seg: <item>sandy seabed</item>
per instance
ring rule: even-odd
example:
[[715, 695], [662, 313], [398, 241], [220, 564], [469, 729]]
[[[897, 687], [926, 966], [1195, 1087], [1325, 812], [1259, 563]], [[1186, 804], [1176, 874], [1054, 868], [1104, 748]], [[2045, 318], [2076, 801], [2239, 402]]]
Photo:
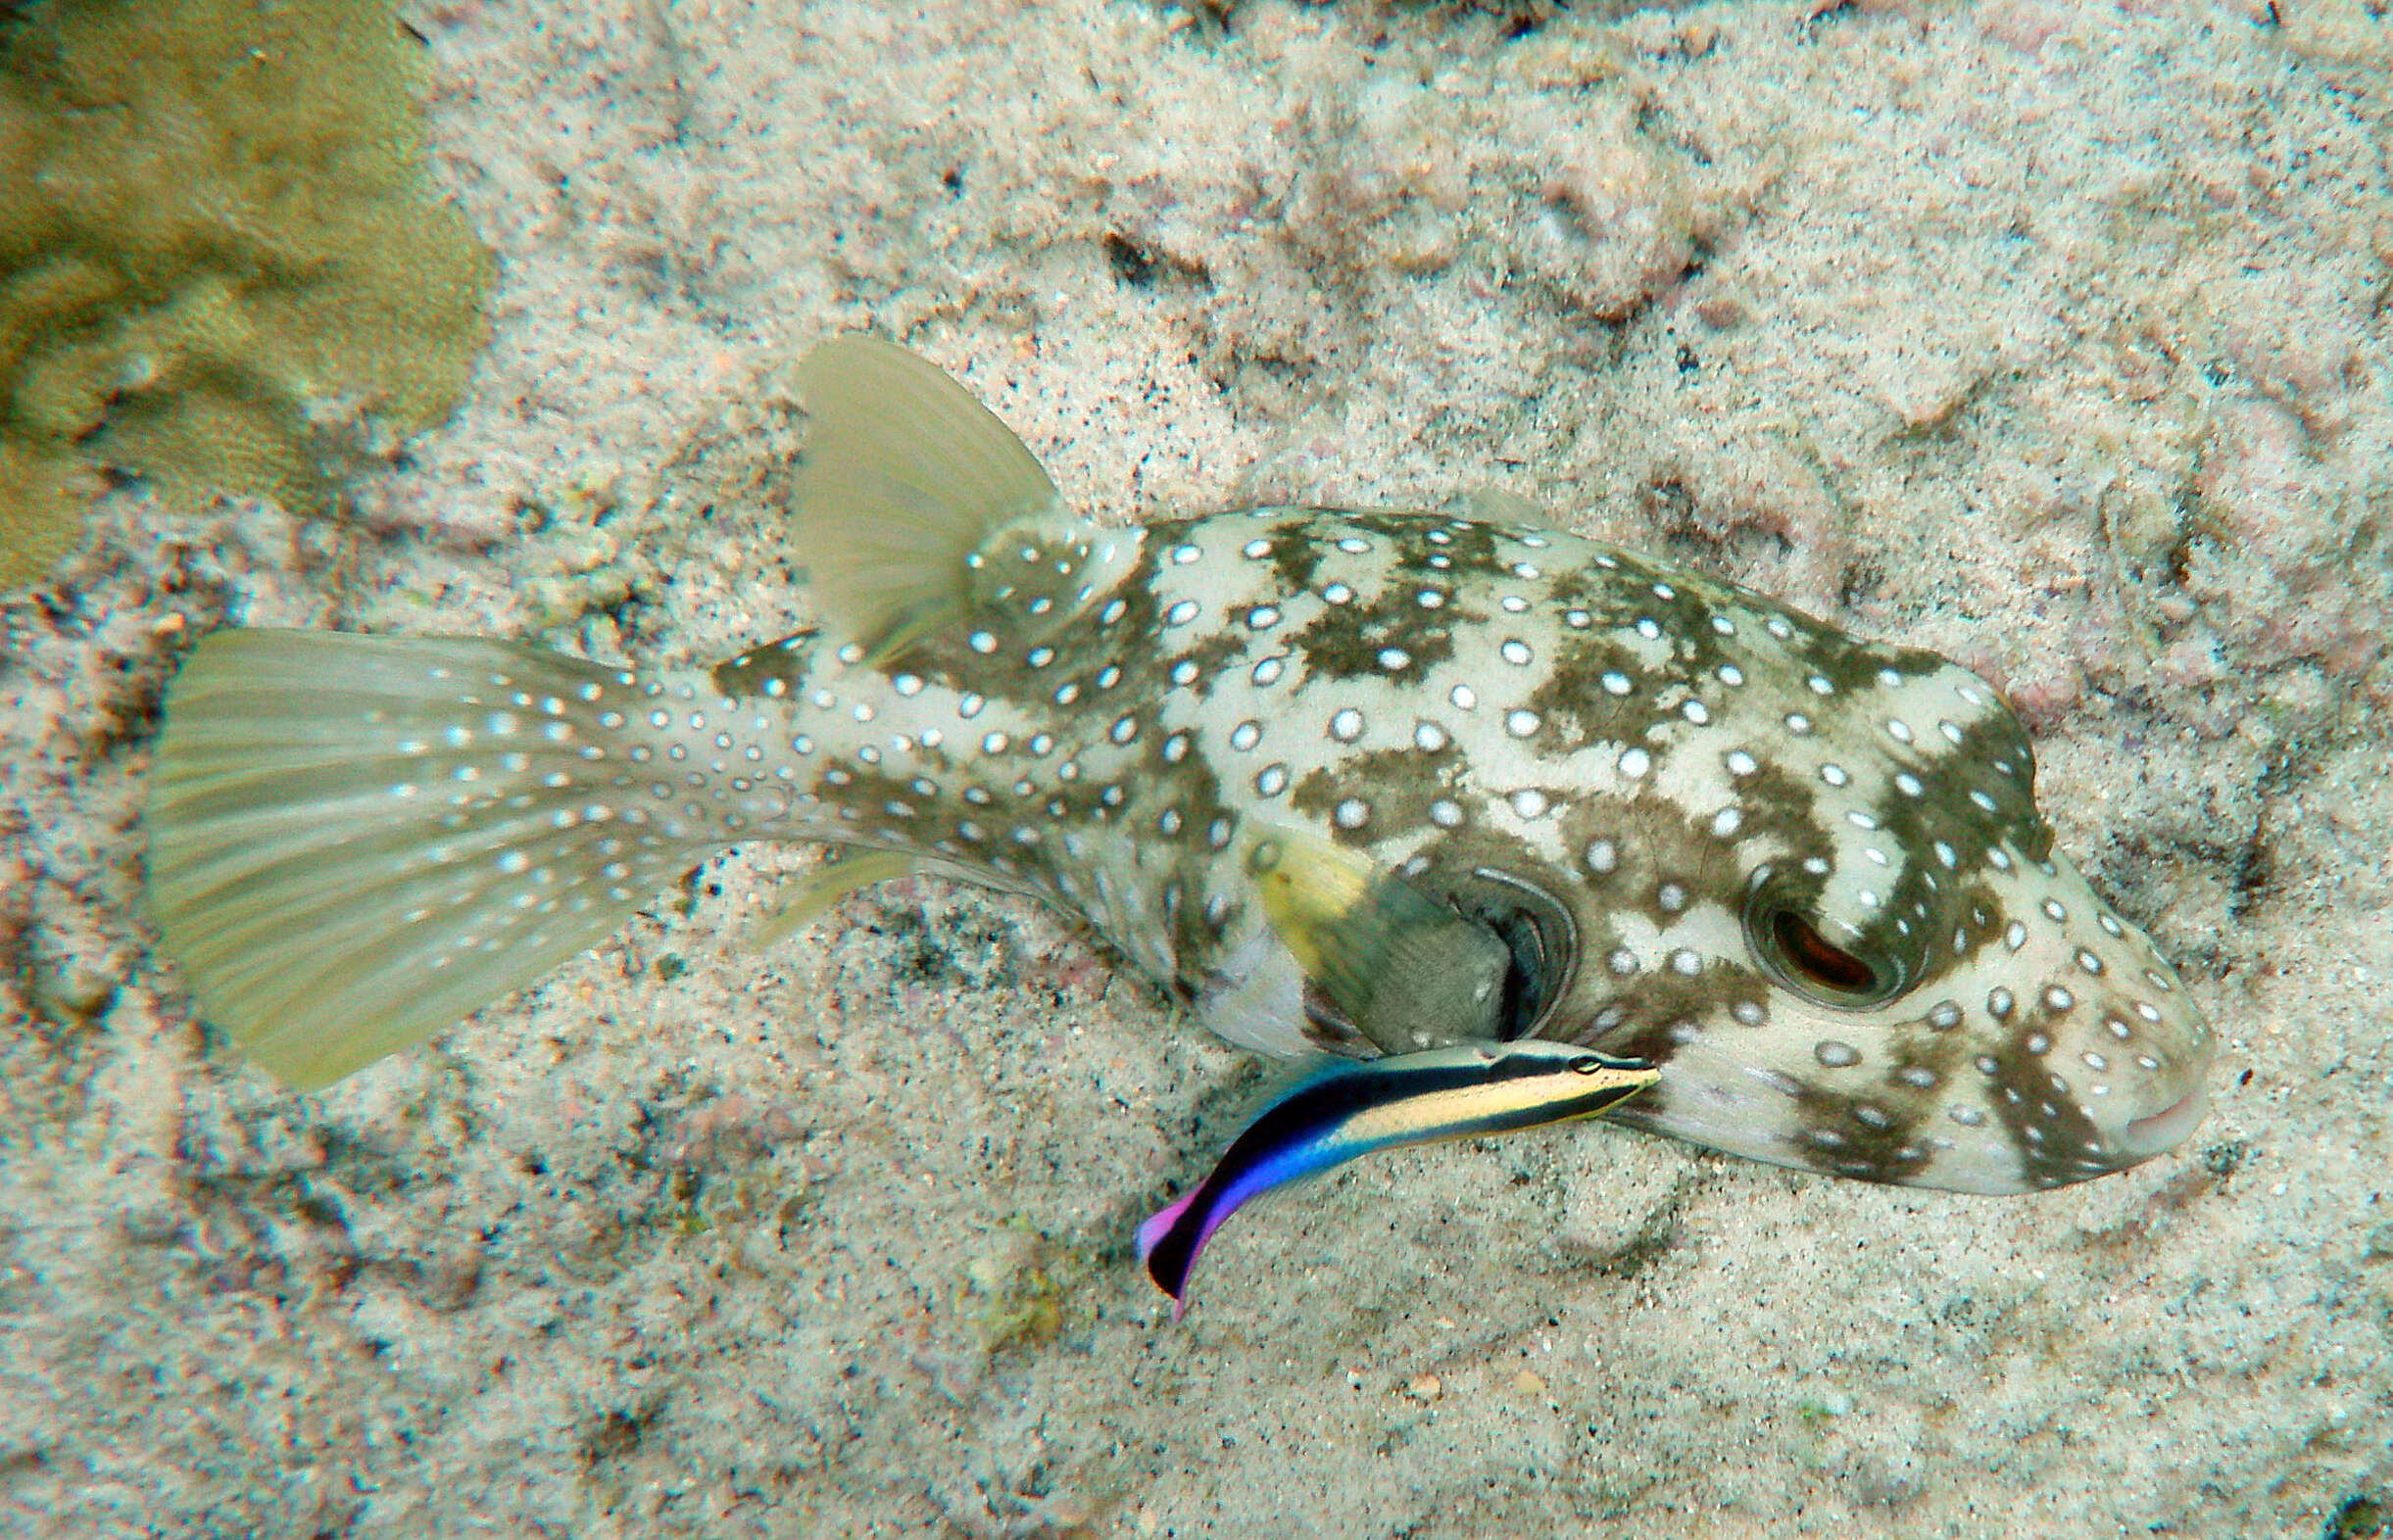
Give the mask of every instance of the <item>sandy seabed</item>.
[[[122, 494], [59, 583], [8, 602], [1, 747], [0, 1530], [36, 1535], [2359, 1536], [2393, 1522], [2393, 1117], [2388, 1116], [2393, 414], [2393, 26], [2358, 4], [1722, 4], [1623, 16], [1617, 7], [983, 5], [446, 1], [410, 12], [434, 56], [436, 173], [501, 259], [493, 341], [456, 418], [360, 485], [352, 517], [305, 524], [254, 503], [178, 522]], [[2212, 1120], [2181, 1153], [2042, 1197], [1980, 1199], [1806, 1178], [1596, 1127], [1374, 1159], [1240, 1216], [1176, 1325], [1132, 1260], [1131, 1227], [1228, 1138], [1254, 1074], [1050, 913], [926, 881], [882, 887], [764, 953], [741, 939], [809, 852], [746, 848], [708, 864], [611, 941], [446, 1037], [312, 1096], [286, 1093], [195, 1021], [142, 916], [140, 800], [160, 688], [191, 638], [225, 622], [525, 635], [605, 659], [695, 662], [793, 629], [808, 611], [774, 524], [797, 427], [787, 373], [808, 341], [859, 326], [898, 336], [960, 374], [1029, 440], [1070, 498], [1114, 519], [1269, 500], [1418, 506], [1490, 485], [1543, 501], [1563, 523], [1767, 590], [1863, 634], [1936, 648], [2005, 685], [2037, 734], [2043, 802], [2100, 888], [2154, 933], [2222, 1031]]]

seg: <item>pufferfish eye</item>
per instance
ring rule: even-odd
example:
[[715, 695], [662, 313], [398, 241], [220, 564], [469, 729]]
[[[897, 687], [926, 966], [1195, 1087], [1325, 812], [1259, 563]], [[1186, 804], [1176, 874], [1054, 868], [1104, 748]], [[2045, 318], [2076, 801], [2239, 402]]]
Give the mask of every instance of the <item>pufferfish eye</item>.
[[1878, 1004], [1899, 991], [1902, 982], [1893, 970], [1875, 969], [1869, 961], [1831, 943], [1801, 912], [1782, 904], [1758, 905], [1747, 919], [1748, 938], [1757, 956], [1767, 970], [1794, 990], [1831, 1007], [1857, 1008]]
[[1781, 956], [1812, 983], [1838, 992], [1867, 993], [1876, 987], [1876, 978], [1867, 962], [1831, 944], [1801, 916], [1786, 908], [1772, 912], [1770, 923]]

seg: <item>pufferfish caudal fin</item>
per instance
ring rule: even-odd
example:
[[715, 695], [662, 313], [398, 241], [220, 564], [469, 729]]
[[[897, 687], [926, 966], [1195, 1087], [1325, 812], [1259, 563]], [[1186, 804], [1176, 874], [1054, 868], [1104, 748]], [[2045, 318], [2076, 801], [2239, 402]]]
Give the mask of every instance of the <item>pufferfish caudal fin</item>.
[[279, 1076], [304, 1087], [319, 1085], [444, 1029], [607, 938], [679, 872], [728, 841], [718, 836], [685, 840], [639, 808], [616, 809], [594, 775], [634, 693], [629, 675], [529, 646], [477, 639], [414, 639], [238, 629], [205, 638], [169, 688], [149, 794], [149, 899], [164, 941], [205, 1014]]
[[854, 333], [819, 344], [804, 358], [797, 373], [809, 424], [793, 501], [792, 528], [812, 583], [832, 618], [874, 658], [891, 658], [931, 634], [968, 624], [978, 613], [1001, 617], [1007, 635], [1033, 635], [1061, 622], [1117, 581], [1138, 542], [1136, 532], [1106, 532], [1073, 517], [1036, 459], [1013, 433], [960, 384], [932, 363], [889, 342]]
[[1202, 1248], [1230, 1214], [1263, 1191], [1376, 1151], [1441, 1140], [1516, 1131], [1602, 1113], [1659, 1079], [1659, 1069], [1642, 1061], [1614, 1058], [1584, 1047], [1536, 1039], [1449, 1046], [1335, 1067], [1299, 1084], [1253, 1119], [1200, 1184], [1146, 1221], [1138, 1231], [1140, 1252], [1151, 1278], [1174, 1302], [1175, 1320], [1184, 1312], [1188, 1278]]

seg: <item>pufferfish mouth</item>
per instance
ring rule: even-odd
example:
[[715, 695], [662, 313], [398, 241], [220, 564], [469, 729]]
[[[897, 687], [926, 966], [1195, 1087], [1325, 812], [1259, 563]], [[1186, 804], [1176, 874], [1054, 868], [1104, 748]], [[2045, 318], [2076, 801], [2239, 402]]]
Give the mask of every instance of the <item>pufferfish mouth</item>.
[[2197, 1085], [2176, 1102], [2158, 1112], [2127, 1122], [2119, 1131], [2119, 1144], [2137, 1162], [2159, 1155], [2182, 1143], [2202, 1121], [2208, 1110], [2207, 1090]]

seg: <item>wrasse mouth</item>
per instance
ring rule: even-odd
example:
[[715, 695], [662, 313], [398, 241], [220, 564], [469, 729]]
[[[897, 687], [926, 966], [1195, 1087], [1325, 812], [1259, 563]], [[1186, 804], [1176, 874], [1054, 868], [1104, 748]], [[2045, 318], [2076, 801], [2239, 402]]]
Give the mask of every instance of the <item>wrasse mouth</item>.
[[2136, 1160], [2148, 1159], [2172, 1149], [2184, 1141], [2202, 1121], [2208, 1109], [2206, 1088], [2198, 1085], [2165, 1110], [2128, 1122], [2121, 1131], [2121, 1144]]

